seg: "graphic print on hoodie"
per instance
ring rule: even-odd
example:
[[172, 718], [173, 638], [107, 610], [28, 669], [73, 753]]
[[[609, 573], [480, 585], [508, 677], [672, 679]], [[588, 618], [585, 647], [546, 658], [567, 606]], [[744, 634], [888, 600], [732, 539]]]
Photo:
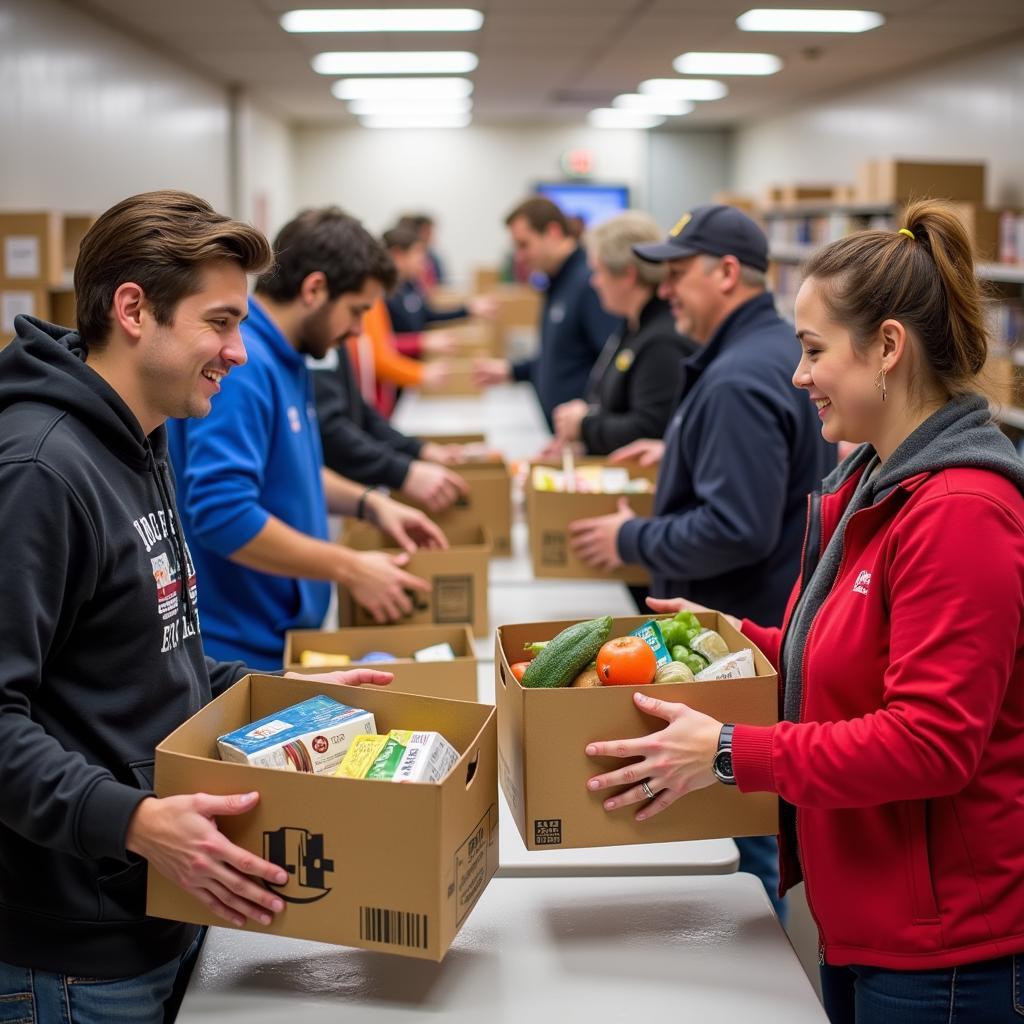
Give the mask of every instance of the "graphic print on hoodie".
[[0, 631], [0, 961], [76, 975], [117, 978], [146, 972], [185, 950], [196, 930], [191, 926], [144, 917], [146, 864], [124, 850], [126, 828], [138, 803], [151, 793], [154, 746], [245, 671], [239, 663], [213, 663], [204, 658], [197, 623], [196, 580], [178, 520], [163, 427], [147, 436], [120, 396], [85, 363], [85, 349], [76, 333], [23, 315], [15, 320], [17, 337], [0, 355], [0, 564], [4, 565]]

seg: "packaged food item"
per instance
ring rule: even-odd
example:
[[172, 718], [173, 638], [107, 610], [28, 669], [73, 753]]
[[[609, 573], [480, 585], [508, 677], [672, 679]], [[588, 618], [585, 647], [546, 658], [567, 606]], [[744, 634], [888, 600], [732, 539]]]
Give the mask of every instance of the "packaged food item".
[[392, 662], [397, 660], [395, 656], [389, 652], [381, 651], [370, 651], [365, 654], [359, 659], [359, 663]]
[[657, 666], [663, 666], [672, 662], [672, 656], [664, 640], [660, 627], [656, 621], [650, 620], [641, 626], [631, 631], [630, 635], [640, 637], [651, 648], [655, 655]]
[[423, 731], [391, 730], [382, 749], [366, 772], [364, 778], [400, 782], [440, 782], [459, 760], [459, 753], [437, 732]]
[[348, 706], [321, 694], [219, 737], [217, 743], [221, 760], [255, 766], [319, 774], [331, 773], [337, 767], [357, 735], [375, 733], [375, 720], [371, 712]]
[[655, 684], [670, 683], [689, 683], [695, 680], [694, 674], [689, 667], [682, 663], [673, 660], [657, 669], [654, 680]]
[[343, 654], [335, 654], [311, 650], [305, 650], [300, 653], [299, 662], [302, 667], [346, 666], [351, 663], [350, 656]]
[[706, 668], [696, 673], [695, 680], [699, 682], [715, 680], [727, 680], [753, 677], [756, 675], [752, 650], [747, 648], [731, 653], [715, 661]]
[[590, 465], [573, 468], [565, 467], [561, 470], [545, 466], [533, 466], [531, 482], [534, 490], [570, 493], [598, 493], [611, 494], [644, 493], [654, 490], [652, 482], [643, 477], [631, 479], [627, 468]]
[[352, 743], [334, 773], [337, 777], [364, 778], [366, 774], [388, 741], [388, 735], [372, 734], [364, 734], [354, 738]]
[[710, 629], [704, 629], [688, 642], [690, 649], [712, 662], [729, 654], [729, 648], [719, 633]]
[[455, 660], [455, 654], [451, 645], [448, 641], [423, 648], [414, 652], [413, 657], [416, 662], [426, 662], [449, 661]]

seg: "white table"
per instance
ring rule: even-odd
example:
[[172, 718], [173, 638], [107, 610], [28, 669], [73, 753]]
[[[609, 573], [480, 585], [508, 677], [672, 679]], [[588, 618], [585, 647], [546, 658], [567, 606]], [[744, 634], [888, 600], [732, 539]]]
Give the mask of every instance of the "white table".
[[211, 931], [184, 1000], [177, 1024], [314, 1024], [421, 1024], [428, 1018], [455, 1024], [569, 1024], [587, 1019], [605, 1024], [657, 1021], [756, 1021], [762, 1024], [827, 1024], [825, 1015], [757, 879], [745, 874], [730, 875], [591, 878], [494, 878], [441, 964], [379, 953], [215, 928]]

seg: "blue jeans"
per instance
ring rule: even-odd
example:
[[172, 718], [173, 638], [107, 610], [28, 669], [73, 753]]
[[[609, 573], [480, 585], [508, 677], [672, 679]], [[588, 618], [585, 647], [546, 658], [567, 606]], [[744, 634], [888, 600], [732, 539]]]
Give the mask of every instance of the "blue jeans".
[[142, 975], [116, 980], [94, 979], [65, 975], [0, 963], [0, 1024], [164, 1024], [174, 1019], [187, 980], [199, 952], [205, 933], [203, 928], [187, 951], [181, 956]]
[[775, 836], [741, 837], [735, 840], [740, 853], [739, 870], [756, 875], [761, 881], [781, 923], [786, 925], [787, 909], [784, 898], [779, 897], [778, 892], [780, 876], [778, 842]]
[[901, 971], [853, 965], [844, 967], [822, 966], [821, 973], [823, 1003], [831, 1024], [988, 1024], [1024, 1024], [1024, 953], [945, 969], [917, 971]]

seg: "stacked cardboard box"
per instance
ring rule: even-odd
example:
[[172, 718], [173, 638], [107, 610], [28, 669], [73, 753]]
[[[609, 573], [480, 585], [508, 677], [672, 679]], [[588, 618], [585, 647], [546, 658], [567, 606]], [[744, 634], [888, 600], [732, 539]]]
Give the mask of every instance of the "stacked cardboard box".
[[[496, 870], [498, 859], [495, 710], [492, 706], [391, 692], [379, 687], [347, 687], [262, 675], [246, 676], [166, 738], [156, 750], [155, 787], [158, 797], [201, 792], [223, 795], [259, 790], [260, 802], [247, 814], [221, 818], [217, 824], [232, 842], [287, 869], [290, 878], [283, 886], [273, 888], [286, 904], [267, 927], [248, 922], [246, 929], [440, 961]], [[289, 772], [221, 761], [217, 755], [216, 737], [318, 694], [373, 712], [378, 730], [410, 728], [441, 733], [461, 755], [448, 777], [437, 783], [404, 784]], [[148, 914], [173, 920], [222, 925], [224, 921], [156, 871], [148, 872]]]
[[895, 159], [868, 160], [858, 167], [856, 191], [858, 202], [873, 204], [896, 204], [924, 198], [962, 200], [983, 203], [985, 199], [985, 165], [981, 163], [941, 163], [910, 161]]

